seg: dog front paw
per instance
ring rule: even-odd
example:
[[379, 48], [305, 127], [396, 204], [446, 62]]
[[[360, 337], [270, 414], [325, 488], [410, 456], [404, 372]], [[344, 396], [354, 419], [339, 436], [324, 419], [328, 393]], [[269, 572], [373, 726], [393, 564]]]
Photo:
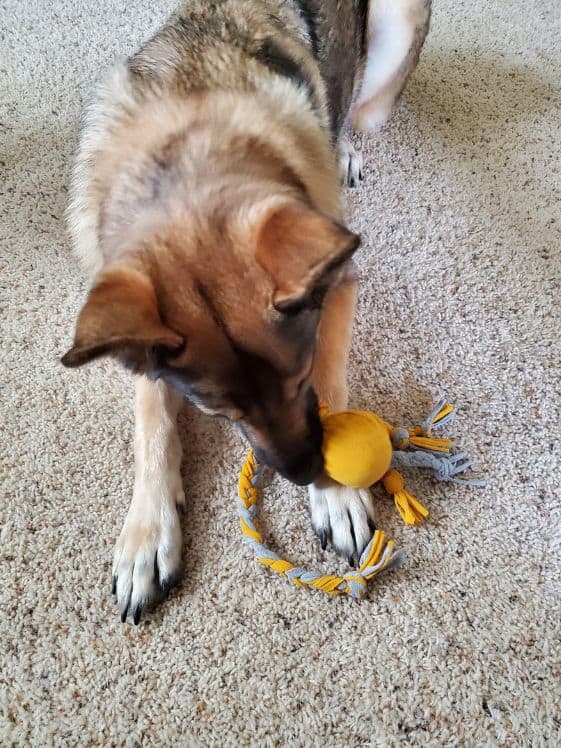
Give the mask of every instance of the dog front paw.
[[312, 526], [319, 538], [324, 550], [329, 539], [337, 551], [346, 557], [350, 564], [354, 566], [371, 538], [375, 530], [373, 504], [370, 492], [366, 489], [359, 489], [343, 486], [334, 482], [326, 482], [325, 486], [312, 484], [309, 489]]
[[139, 622], [143, 610], [150, 604], [162, 600], [181, 577], [181, 548], [182, 536], [177, 504], [182, 504], [184, 499], [182, 490], [173, 497], [162, 496], [162, 486], [144, 486], [135, 492], [129, 511], [115, 549], [113, 568], [113, 592], [116, 596], [123, 623], [130, 611], [135, 625]]

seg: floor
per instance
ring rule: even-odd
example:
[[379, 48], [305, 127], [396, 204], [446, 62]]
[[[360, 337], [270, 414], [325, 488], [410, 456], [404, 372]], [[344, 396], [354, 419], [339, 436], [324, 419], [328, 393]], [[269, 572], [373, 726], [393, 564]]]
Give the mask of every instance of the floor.
[[[129, 52], [166, 17], [173, 0], [83, 3], [75, 0], [3, 0], [0, 123], [2, 360], [0, 555], [0, 741], [3, 745], [372, 746], [554, 746], [561, 742], [561, 514], [559, 498], [561, 206], [561, 27], [557, 0], [438, 1], [422, 61], [392, 121], [374, 137], [356, 137], [366, 161], [364, 186], [348, 194], [350, 224], [364, 236], [359, 258], [361, 293], [352, 360], [351, 401], [401, 424], [424, 414], [441, 392], [458, 405], [459, 417], [450, 432], [477, 457], [477, 474], [487, 476], [487, 489], [466, 489], [411, 474], [410, 484], [432, 511], [421, 528], [405, 528], [384, 493], [375, 488], [378, 523], [408, 555], [405, 567], [379, 577], [362, 603], [297, 589], [257, 565], [241, 541], [234, 503], [236, 476], [246, 448], [231, 430], [189, 409], [180, 418], [186, 453], [183, 477], [189, 502], [184, 519], [186, 580], [141, 626], [121, 625], [110, 592], [110, 559], [132, 489], [132, 391], [128, 376], [106, 361], [78, 371], [63, 370], [57, 359], [67, 348], [86, 287], [70, 251], [63, 218], [69, 169], [83, 103], [94, 80], [116, 55]], [[321, 552], [309, 526], [305, 492], [278, 481], [267, 492], [264, 521], [270, 543], [291, 558], [326, 571], [345, 568], [330, 551]]]

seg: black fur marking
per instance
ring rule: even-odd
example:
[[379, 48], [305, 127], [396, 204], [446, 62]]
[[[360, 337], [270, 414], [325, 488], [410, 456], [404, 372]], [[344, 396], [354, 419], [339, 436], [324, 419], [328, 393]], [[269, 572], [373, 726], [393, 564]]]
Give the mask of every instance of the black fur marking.
[[209, 292], [202, 283], [198, 282], [196, 284], [196, 290], [212, 317], [214, 322], [218, 328], [222, 331], [229, 341], [231, 341], [231, 336], [226, 326], [226, 325], [213, 301]]
[[157, 557], [157, 552], [154, 557], [154, 577], [159, 586], [159, 581], [160, 575]]
[[290, 79], [299, 86], [305, 88], [311, 96], [312, 92], [312, 85], [306, 73], [296, 61], [271, 39], [266, 39], [259, 50], [256, 55], [256, 59], [275, 73]]
[[299, 10], [302, 21], [306, 24], [310, 41], [309, 47], [317, 62], [327, 90], [330, 124], [333, 140], [337, 140], [350, 107], [355, 76], [364, 42], [369, 0], [346, 0], [338, 2], [326, 2], [322, 0], [294, 0]]
[[312, 52], [315, 58], [318, 59], [319, 49], [319, 42], [316, 25], [317, 15], [317, 3], [312, 0], [297, 0], [297, 5], [299, 6], [301, 16], [305, 23], [307, 28]]
[[[358, 553], [360, 551], [357, 542], [352, 519], [350, 512], [347, 512], [350, 526], [350, 531], [354, 546]], [[355, 564], [354, 559], [354, 553], [348, 556], [349, 562], [354, 569]]]
[[305, 90], [313, 108], [317, 112], [321, 112], [321, 107], [317, 99], [314, 85], [307, 72], [297, 61], [272, 39], [266, 39], [255, 56], [255, 58], [273, 72], [290, 80], [300, 88]]

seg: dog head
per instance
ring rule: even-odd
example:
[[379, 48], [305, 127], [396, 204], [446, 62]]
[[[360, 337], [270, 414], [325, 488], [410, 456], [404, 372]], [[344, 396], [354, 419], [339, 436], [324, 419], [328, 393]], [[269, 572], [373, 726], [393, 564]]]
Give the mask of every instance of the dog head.
[[79, 315], [74, 344], [61, 361], [67, 366], [76, 367], [102, 355], [111, 355], [136, 372], [167, 382], [208, 414], [224, 416], [237, 423], [260, 459], [296, 484], [308, 484], [316, 478], [324, 467], [321, 453], [322, 435], [317, 399], [310, 380], [323, 299], [359, 243], [356, 235], [299, 199], [277, 197], [273, 200], [251, 201], [232, 210], [217, 209], [211, 220], [185, 214], [153, 231], [150, 239], [100, 272]]

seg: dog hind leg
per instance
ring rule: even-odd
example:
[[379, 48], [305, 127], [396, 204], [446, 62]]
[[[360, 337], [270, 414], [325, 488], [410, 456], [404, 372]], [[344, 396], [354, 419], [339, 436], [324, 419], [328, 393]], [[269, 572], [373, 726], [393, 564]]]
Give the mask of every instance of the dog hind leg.
[[395, 104], [417, 62], [429, 27], [431, 0], [371, 0], [367, 22], [367, 48], [360, 89], [351, 114], [351, 119], [354, 129], [361, 131], [376, 130], [387, 121]]

